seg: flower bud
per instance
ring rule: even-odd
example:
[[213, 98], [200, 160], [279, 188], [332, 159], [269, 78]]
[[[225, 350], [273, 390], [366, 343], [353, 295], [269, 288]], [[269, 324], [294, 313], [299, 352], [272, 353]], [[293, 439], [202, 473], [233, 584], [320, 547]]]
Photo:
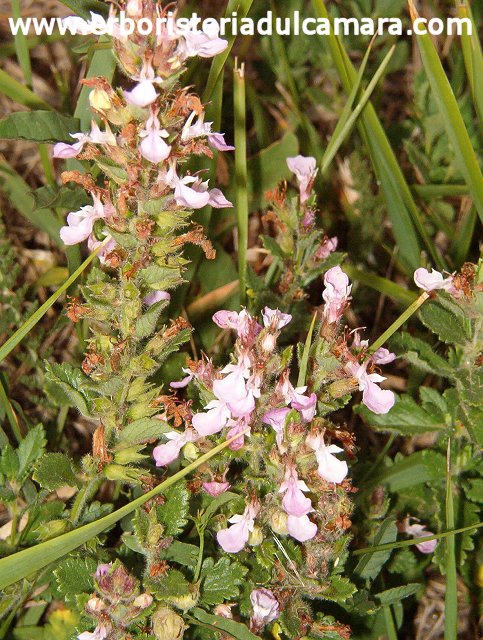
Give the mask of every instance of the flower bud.
[[87, 608], [89, 611], [94, 613], [99, 612], [105, 609], [106, 605], [104, 601], [97, 597], [91, 597], [87, 603]]
[[276, 534], [281, 535], [288, 535], [287, 522], [287, 514], [282, 511], [274, 511], [271, 516], [270, 523], [271, 528]]
[[126, 465], [132, 463], [136, 463], [141, 461], [147, 457], [139, 452], [140, 446], [135, 446], [133, 447], [123, 448], [115, 453], [114, 459], [115, 463], [122, 465]]
[[224, 604], [220, 604], [215, 607], [214, 611], [213, 611], [215, 616], [216, 615], [229, 619], [233, 619], [233, 615], [231, 611], [231, 609], [233, 605]]
[[189, 442], [184, 446], [183, 451], [183, 455], [185, 459], [189, 461], [193, 461], [197, 459], [199, 455], [199, 453], [198, 449], [194, 443], [190, 442]]
[[353, 392], [357, 387], [357, 383], [355, 379], [351, 378], [345, 378], [347, 379], [338, 380], [330, 384], [328, 388], [328, 391], [331, 397], [335, 399], [343, 397]]
[[263, 533], [261, 528], [257, 526], [256, 525], [250, 533], [248, 541], [248, 544], [253, 547], [260, 545], [263, 542], [264, 538]]
[[172, 610], [166, 607], [160, 607], [154, 614], [152, 618], [154, 636], [155, 636], [157, 640], [182, 640], [186, 627], [182, 618]]
[[145, 593], [138, 596], [134, 599], [133, 604], [136, 608], [144, 609], [148, 607], [152, 604], [153, 600], [153, 597], [149, 594]]
[[89, 95], [89, 102], [91, 107], [98, 111], [106, 111], [111, 109], [112, 105], [109, 96], [105, 90], [101, 89], [94, 89]]
[[170, 603], [177, 607], [179, 609], [185, 612], [191, 609], [197, 605], [199, 600], [199, 584], [191, 584], [190, 587], [190, 593], [186, 595], [177, 597], [170, 597], [169, 599]]
[[276, 346], [277, 341], [277, 337], [275, 334], [267, 332], [263, 337], [260, 344], [261, 348], [264, 353], [269, 354], [273, 352]]

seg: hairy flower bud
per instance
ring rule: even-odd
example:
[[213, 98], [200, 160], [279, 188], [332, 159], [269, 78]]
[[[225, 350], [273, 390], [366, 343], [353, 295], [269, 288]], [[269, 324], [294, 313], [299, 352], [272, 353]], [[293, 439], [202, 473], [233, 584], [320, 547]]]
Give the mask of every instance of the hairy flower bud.
[[278, 510], [273, 512], [270, 518], [270, 525], [272, 529], [276, 534], [281, 535], [288, 535], [287, 522], [287, 514], [280, 510]]
[[89, 95], [89, 102], [92, 108], [98, 111], [106, 111], [112, 108], [112, 104], [110, 98], [106, 91], [102, 89], [94, 89]]
[[170, 597], [169, 599], [170, 603], [177, 607], [179, 609], [185, 612], [191, 609], [196, 606], [199, 600], [199, 584], [191, 584], [189, 588], [190, 592], [186, 595], [177, 597]]
[[160, 607], [154, 614], [152, 619], [153, 629], [153, 633], [157, 640], [182, 640], [186, 627], [182, 618], [171, 609], [167, 607]]
[[250, 533], [248, 541], [248, 544], [253, 547], [260, 545], [263, 541], [264, 539], [263, 532], [261, 528], [255, 525], [253, 529]]

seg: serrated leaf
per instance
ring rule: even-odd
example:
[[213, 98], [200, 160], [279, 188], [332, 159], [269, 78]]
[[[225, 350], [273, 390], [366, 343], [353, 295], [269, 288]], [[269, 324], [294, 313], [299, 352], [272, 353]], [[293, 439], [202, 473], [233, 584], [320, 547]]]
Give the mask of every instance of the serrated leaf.
[[317, 598], [321, 598], [325, 600], [328, 600], [339, 603], [343, 603], [353, 595], [357, 591], [357, 587], [347, 578], [339, 575], [334, 575], [330, 580], [328, 587], [321, 594], [317, 594]]
[[189, 505], [190, 493], [187, 488], [185, 483], [180, 483], [175, 487], [171, 487], [163, 494], [166, 500], [164, 504], [157, 507], [157, 512], [158, 518], [165, 528], [164, 533], [165, 536], [177, 536], [187, 524], [187, 518], [189, 511]]
[[183, 566], [194, 568], [197, 563], [199, 553], [199, 549], [197, 546], [175, 540], [164, 552], [161, 552], [160, 556], [166, 560], [175, 562]]
[[10, 481], [17, 481], [17, 477], [19, 468], [19, 461], [16, 452], [9, 442], [3, 447], [0, 459], [0, 470], [5, 477]]
[[479, 504], [483, 503], [483, 478], [473, 478], [466, 481], [465, 488], [465, 494], [468, 500]]
[[389, 589], [374, 595], [377, 598], [382, 606], [390, 606], [418, 592], [423, 587], [418, 583], [409, 583], [409, 584], [402, 586]]
[[79, 369], [74, 367], [68, 363], [65, 362], [61, 364], [53, 363], [46, 363], [46, 388], [49, 394], [54, 398], [62, 405], [73, 406], [86, 417], [90, 417], [89, 403], [89, 399], [85, 391], [90, 381]]
[[[419, 316], [424, 325], [437, 335], [441, 341], [450, 344], [464, 344], [469, 338], [464, 321], [461, 316], [461, 310], [459, 314], [449, 309], [438, 301], [429, 300], [420, 309]], [[454, 305], [455, 309], [458, 306]]]
[[154, 265], [151, 265], [142, 271], [142, 276], [148, 286], [157, 291], [161, 291], [166, 290], [178, 285], [181, 277], [181, 273], [179, 268], [171, 268]]
[[286, 259], [286, 256], [282, 249], [275, 239], [269, 236], [261, 236], [262, 241], [264, 248], [270, 252], [272, 256], [280, 258], [282, 261]]
[[370, 479], [369, 483], [372, 487], [378, 484], [385, 484], [392, 492], [396, 493], [419, 484], [423, 484], [427, 482], [437, 482], [444, 477], [445, 469], [445, 458], [441, 453], [429, 450], [418, 451], [408, 456], [398, 460], [393, 464], [380, 472], [374, 477]]
[[61, 141], [73, 143], [74, 141], [69, 134], [79, 132], [80, 128], [80, 121], [76, 118], [68, 117], [54, 112], [37, 110], [29, 112], [16, 112], [12, 113], [6, 118], [0, 120], [0, 139], [19, 139], [45, 143], [55, 143]]
[[230, 562], [228, 557], [223, 557], [215, 564], [213, 558], [208, 558], [204, 561], [201, 574], [204, 578], [202, 593], [202, 601], [208, 605], [221, 604], [223, 601], [237, 598], [239, 594], [239, 587], [248, 571], [249, 570], [238, 562]]
[[223, 617], [209, 614], [198, 608], [193, 608], [190, 612], [195, 618], [204, 624], [206, 624], [226, 632], [237, 640], [260, 640], [259, 636], [254, 635], [245, 625]]
[[33, 480], [41, 485], [41, 487], [51, 491], [64, 486], [69, 486], [74, 487], [78, 486], [78, 481], [72, 467], [71, 461], [63, 453], [45, 453], [38, 463], [33, 475]]
[[407, 395], [402, 395], [397, 400], [392, 409], [386, 414], [375, 414], [362, 404], [355, 408], [356, 412], [363, 416], [367, 423], [384, 431], [393, 431], [405, 435], [411, 435], [444, 429], [446, 425], [441, 419], [426, 410], [415, 402], [411, 396]]
[[19, 463], [17, 480], [21, 485], [25, 481], [31, 471], [34, 464], [43, 454], [46, 443], [45, 432], [42, 425], [38, 425], [32, 429], [30, 429], [27, 435], [21, 442], [17, 450], [17, 455]]
[[152, 335], [162, 312], [168, 306], [169, 302], [167, 301], [160, 301], [151, 306], [136, 322], [135, 331], [136, 338], [142, 339]]
[[397, 353], [405, 358], [416, 367], [422, 370], [439, 376], [443, 376], [451, 379], [454, 378], [454, 370], [447, 360], [436, 353], [434, 349], [429, 343], [414, 337], [407, 333], [403, 332], [391, 340], [391, 346]]
[[122, 186], [124, 184], [128, 181], [128, 175], [126, 170], [111, 160], [106, 158], [94, 158], [96, 163], [105, 174], [117, 184]]
[[158, 439], [161, 435], [172, 431], [172, 428], [165, 422], [156, 418], [147, 417], [133, 421], [123, 428], [119, 435], [118, 446], [130, 446], [136, 444], [140, 444], [154, 439]]
[[158, 580], [149, 582], [150, 587], [152, 592], [156, 594], [160, 599], [177, 598], [189, 595], [190, 593], [190, 586], [183, 573], [173, 568], [169, 573]]
[[88, 556], [83, 558], [79, 557], [69, 557], [61, 561], [54, 572], [57, 582], [57, 588], [60, 594], [64, 597], [65, 601], [74, 603], [78, 595], [82, 593], [91, 593], [94, 589], [94, 581], [93, 577], [97, 567], [97, 562], [92, 558]]

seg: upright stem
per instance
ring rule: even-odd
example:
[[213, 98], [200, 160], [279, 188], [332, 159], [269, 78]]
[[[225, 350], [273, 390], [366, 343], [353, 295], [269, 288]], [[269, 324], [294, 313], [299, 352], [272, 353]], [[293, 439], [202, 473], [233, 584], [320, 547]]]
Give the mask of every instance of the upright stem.
[[429, 297], [429, 293], [425, 292], [420, 295], [418, 299], [407, 308], [399, 317], [372, 345], [368, 351], [374, 353], [379, 348], [403, 325], [422, 305]]
[[[445, 605], [445, 619], [444, 640], [456, 640], [457, 636], [458, 603], [457, 592], [457, 576], [455, 550], [455, 539], [453, 534], [446, 539], [446, 582]], [[454, 529], [454, 510], [452, 490], [451, 471], [451, 439], [448, 439], [447, 460], [446, 497], [446, 527], [447, 531]]]
[[247, 179], [247, 154], [246, 131], [246, 102], [245, 69], [244, 63], [239, 68], [235, 60], [234, 77], [234, 102], [235, 124], [235, 147], [236, 199], [238, 226], [238, 258], [240, 289], [240, 305], [246, 304], [246, 282], [248, 235], [248, 202]]

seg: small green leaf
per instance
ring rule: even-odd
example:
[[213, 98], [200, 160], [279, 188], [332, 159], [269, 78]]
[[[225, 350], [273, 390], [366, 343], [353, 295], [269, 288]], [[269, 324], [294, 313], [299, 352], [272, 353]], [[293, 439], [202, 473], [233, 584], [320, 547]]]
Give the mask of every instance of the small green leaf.
[[187, 518], [189, 511], [189, 505], [190, 493], [187, 488], [185, 483], [180, 483], [175, 487], [170, 487], [164, 494], [166, 502], [162, 505], [157, 507], [158, 518], [165, 528], [164, 533], [167, 536], [177, 536], [187, 524]]
[[375, 414], [368, 409], [364, 405], [360, 405], [355, 409], [369, 424], [383, 431], [393, 431], [406, 435], [410, 435], [414, 434], [440, 430], [446, 427], [445, 423], [441, 421], [441, 418], [430, 413], [416, 403], [412, 397], [408, 395], [404, 395], [399, 397], [391, 410], [386, 415]]
[[60, 208], [67, 209], [71, 211], [75, 211], [92, 202], [86, 192], [79, 188], [73, 189], [66, 186], [58, 187], [49, 185], [37, 189], [31, 194], [34, 199], [35, 210], [49, 208]]
[[33, 111], [31, 112], [15, 112], [0, 121], [0, 139], [19, 139], [45, 143], [68, 142], [73, 143], [74, 141], [69, 133], [79, 133], [80, 125], [78, 118], [67, 117], [52, 111]]
[[[367, 554], [363, 556], [355, 568], [355, 573], [359, 574], [361, 578], [365, 579], [374, 580], [377, 576], [386, 562], [389, 558], [391, 554], [391, 550]], [[374, 546], [394, 542], [397, 536], [397, 528], [395, 522], [392, 518], [386, 518], [374, 538]]]
[[130, 423], [120, 431], [118, 445], [121, 446], [129, 446], [146, 442], [150, 440], [157, 439], [163, 434], [172, 431], [169, 425], [165, 422], [156, 418], [141, 418]]
[[403, 599], [413, 595], [423, 588], [419, 583], [409, 583], [409, 584], [402, 586], [389, 589], [374, 595], [377, 598], [382, 606], [389, 606], [401, 601]]
[[441, 341], [450, 344], [464, 344], [469, 338], [461, 311], [457, 312], [458, 307], [455, 303], [450, 311], [447, 305], [443, 306], [442, 301], [438, 301], [428, 300], [421, 308], [419, 312], [419, 316], [424, 325], [437, 335]]
[[30, 429], [26, 437], [22, 440], [17, 449], [17, 454], [19, 465], [17, 480], [21, 485], [25, 481], [32, 469], [32, 467], [35, 463], [43, 454], [46, 442], [45, 433], [44, 429], [42, 425], [38, 425], [32, 429]]
[[75, 474], [70, 460], [63, 453], [45, 453], [38, 463], [33, 475], [33, 480], [41, 485], [41, 487], [51, 491], [64, 486], [77, 487], [79, 482]]
[[81, 371], [66, 362], [61, 364], [53, 363], [46, 363], [46, 389], [50, 395], [58, 401], [61, 405], [74, 406], [82, 415], [90, 417], [89, 400], [85, 390], [89, 380]]
[[454, 369], [447, 360], [436, 353], [435, 348], [427, 342], [412, 336], [406, 332], [402, 332], [394, 337], [391, 342], [391, 347], [396, 350], [398, 354], [403, 356], [412, 364], [423, 371], [452, 379], [454, 376]]
[[208, 558], [204, 561], [201, 574], [204, 578], [202, 594], [202, 599], [205, 604], [210, 605], [221, 604], [223, 601], [237, 598], [239, 594], [239, 587], [248, 571], [249, 570], [238, 562], [230, 562], [228, 557], [223, 557], [215, 564], [213, 558]]
[[77, 596], [83, 593], [91, 593], [94, 589], [94, 581], [93, 576], [96, 570], [97, 564], [93, 558], [89, 557], [82, 558], [77, 556], [69, 557], [61, 561], [54, 573], [57, 581], [57, 587], [59, 592], [67, 602], [75, 603]]

